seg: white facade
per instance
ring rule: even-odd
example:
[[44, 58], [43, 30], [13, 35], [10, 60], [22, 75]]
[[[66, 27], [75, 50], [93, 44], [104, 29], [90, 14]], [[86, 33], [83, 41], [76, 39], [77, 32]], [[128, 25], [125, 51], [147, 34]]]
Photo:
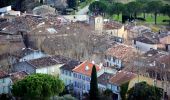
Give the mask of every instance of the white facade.
[[10, 91], [10, 87], [12, 83], [11, 79], [8, 77], [4, 77], [6, 78], [1, 78], [0, 81], [0, 94], [5, 93], [9, 93]]
[[57, 64], [59, 65], [50, 66], [41, 68], [37, 68], [36, 70], [36, 74], [37, 73], [50, 74], [56, 76], [56, 75], [59, 76], [60, 74], [60, 67], [64, 64]]
[[107, 67], [112, 66], [117, 66], [119, 68], [123, 67], [122, 66], [122, 61], [121, 60], [114, 57], [108, 55], [108, 57], [106, 54], [105, 58], [105, 62], [106, 66], [109, 66]]
[[7, 6], [7, 7], [0, 8], [0, 13], [5, 13], [12, 10], [11, 6]]
[[153, 49], [157, 50], [158, 46], [157, 44], [149, 44], [138, 41], [136, 41], [136, 44], [135, 42], [134, 47], [143, 52], [146, 52], [152, 49]]

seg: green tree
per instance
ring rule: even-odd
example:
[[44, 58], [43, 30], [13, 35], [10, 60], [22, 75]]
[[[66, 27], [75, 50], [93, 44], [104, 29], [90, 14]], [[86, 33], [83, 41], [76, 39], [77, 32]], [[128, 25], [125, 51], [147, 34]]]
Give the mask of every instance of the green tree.
[[124, 4], [120, 3], [114, 3], [109, 7], [108, 8], [108, 12], [110, 15], [117, 14], [117, 15], [119, 19], [119, 15], [123, 12], [124, 8]]
[[123, 84], [120, 86], [120, 92], [121, 98], [122, 100], [126, 100], [126, 96], [128, 89], [129, 82], [127, 82]]
[[131, 17], [137, 18], [137, 14], [140, 13], [141, 13], [142, 8], [141, 7], [141, 3], [133, 1], [134, 2], [130, 2], [126, 5], [126, 9], [124, 9], [128, 11], [127, 12], [131, 18], [133, 18]]
[[77, 10], [78, 2], [78, 0], [67, 0], [67, 3], [69, 8], [73, 8], [73, 9]]
[[90, 91], [89, 92], [90, 96], [90, 100], [99, 100], [99, 93], [98, 88], [97, 75], [95, 64], [92, 69], [91, 77], [90, 86]]
[[162, 89], [158, 88], [157, 87], [148, 85], [146, 82], [141, 82], [136, 84], [135, 85], [135, 86], [131, 88], [128, 92], [128, 98], [126, 99], [131, 100], [161, 100], [162, 94]]
[[101, 14], [106, 13], [107, 9], [107, 6], [103, 3], [99, 1], [97, 1], [93, 2], [91, 5], [90, 3], [89, 9], [90, 11], [96, 14]]
[[65, 95], [60, 97], [54, 97], [54, 99], [52, 100], [78, 100], [76, 98], [68, 94]]
[[42, 100], [50, 98], [52, 96], [57, 95], [63, 91], [64, 87], [64, 83], [58, 78], [51, 75], [43, 74], [33, 74], [28, 76], [22, 80], [15, 83], [12, 87], [12, 92], [14, 96], [21, 98], [25, 100]]
[[167, 4], [163, 6], [161, 12], [164, 14], [168, 15], [170, 18], [170, 5]]
[[147, 4], [147, 9], [149, 12], [154, 14], [155, 24], [157, 24], [157, 16], [160, 12], [163, 5], [164, 4], [160, 1], [152, 1]]
[[43, 4], [43, 0], [40, 0], [40, 4]]
[[102, 94], [102, 95], [101, 99], [104, 100], [102, 99], [109, 100], [113, 100], [112, 96], [113, 94], [112, 90], [108, 89], [106, 89]]

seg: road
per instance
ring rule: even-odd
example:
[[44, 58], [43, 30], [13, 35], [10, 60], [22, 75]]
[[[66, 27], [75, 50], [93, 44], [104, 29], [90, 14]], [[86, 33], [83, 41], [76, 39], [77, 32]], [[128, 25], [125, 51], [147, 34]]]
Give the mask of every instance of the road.
[[86, 15], [89, 10], [88, 7], [89, 9], [89, 5], [86, 6], [78, 11], [77, 13], [76, 11], [76, 15]]
[[[77, 12], [76, 11], [76, 15], [86, 15], [89, 10], [90, 9], [88, 9], [90, 4], [86, 5], [85, 7], [81, 9]], [[93, 0], [96, 1], [100, 1], [98, 0]]]

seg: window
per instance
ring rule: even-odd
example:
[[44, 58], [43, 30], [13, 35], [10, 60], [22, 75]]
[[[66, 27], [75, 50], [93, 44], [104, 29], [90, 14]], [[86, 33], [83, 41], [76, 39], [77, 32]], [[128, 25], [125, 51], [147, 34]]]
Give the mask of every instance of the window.
[[113, 58], [113, 62], [115, 62], [116, 58], [115, 57], [111, 57]]
[[107, 55], [105, 55], [105, 59], [107, 59]]
[[90, 81], [90, 78], [88, 77], [86, 77], [86, 81]]
[[64, 70], [62, 70], [62, 74], [64, 74]]
[[81, 79], [81, 75], [78, 75], [78, 78]]
[[74, 78], [77, 78], [77, 74], [75, 73], [73, 74]]
[[85, 76], [82, 76], [82, 79], [85, 80]]
[[68, 73], [66, 70], [65, 72], [66, 76]]
[[69, 76], [71, 76], [71, 72], [69, 70]]

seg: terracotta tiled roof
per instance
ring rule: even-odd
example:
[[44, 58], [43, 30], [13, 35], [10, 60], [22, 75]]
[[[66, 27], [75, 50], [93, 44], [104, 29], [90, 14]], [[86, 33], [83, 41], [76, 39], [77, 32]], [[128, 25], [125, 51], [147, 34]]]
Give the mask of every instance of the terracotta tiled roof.
[[72, 59], [59, 55], [54, 55], [56, 56], [52, 56], [44, 57], [40, 58], [28, 61], [27, 62], [33, 66], [37, 68], [46, 67], [59, 64], [64, 64], [70, 61]]
[[8, 74], [4, 71], [0, 70], [0, 78], [3, 78], [8, 76]]
[[[94, 64], [93, 63], [88, 61], [84, 61], [84, 62], [74, 68], [73, 71], [84, 75], [91, 76], [92, 69]], [[97, 73], [101, 68], [97, 65], [95, 63], [96, 69]]]
[[115, 44], [114, 46], [110, 48], [106, 51], [106, 55], [109, 55], [117, 58], [118, 59], [125, 61], [127, 61], [133, 56], [136, 51], [133, 47], [128, 46], [120, 44]]
[[112, 22], [105, 23], [104, 25], [104, 29], [107, 29], [105, 30], [110, 29], [120, 29], [123, 25], [120, 23], [112, 21]]
[[32, 65], [37, 68], [46, 67], [58, 64], [59, 63], [54, 60], [50, 58], [52, 57], [44, 57], [42, 58], [36, 59], [28, 61], [28, 63]]
[[98, 79], [98, 83], [104, 85], [108, 85], [106, 84], [110, 81], [109, 80], [112, 76], [112, 74], [104, 72], [104, 73], [97, 78]]
[[135, 74], [131, 72], [123, 71], [124, 70], [117, 72], [116, 75], [115, 75], [108, 81], [112, 84], [115, 84], [120, 86], [122, 84], [127, 82], [136, 77], [136, 74]]

